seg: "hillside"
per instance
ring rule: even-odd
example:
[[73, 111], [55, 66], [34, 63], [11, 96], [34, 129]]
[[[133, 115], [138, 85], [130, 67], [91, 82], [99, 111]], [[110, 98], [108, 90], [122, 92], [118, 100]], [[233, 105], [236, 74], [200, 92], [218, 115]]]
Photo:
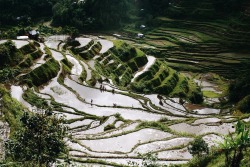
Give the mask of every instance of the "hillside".
[[[8, 63], [14, 69], [19, 68], [19, 73], [12, 78], [2, 81], [9, 84], [11, 95], [31, 111], [36, 107], [40, 108], [42, 104], [51, 105], [55, 113], [65, 115], [67, 125], [72, 136], [67, 143], [70, 149], [71, 161], [86, 163], [98, 163], [118, 166], [127, 165], [128, 161], [140, 162], [137, 156], [137, 152], [144, 153], [158, 153], [159, 162], [166, 163], [184, 163], [192, 157], [187, 150], [187, 145], [197, 135], [201, 135], [207, 141], [220, 140], [222, 135], [227, 134], [227, 130], [233, 131], [232, 127], [238, 118], [227, 116], [228, 110], [197, 106], [190, 107], [188, 96], [200, 91], [193, 80], [167, 66], [165, 62], [157, 60], [153, 57], [147, 56], [140, 50], [107, 35], [105, 40], [93, 36], [76, 38], [80, 45], [71, 47], [64, 36], [50, 36], [44, 44], [24, 41], [2, 42], [1, 47], [11, 42], [15, 51], [23, 53], [21, 59], [14, 64]], [[210, 82], [201, 80], [202, 89], [206, 90], [206, 85]], [[211, 101], [206, 97], [205, 102], [209, 104], [217, 103], [215, 98]], [[121, 145], [124, 140], [132, 138], [129, 145]], [[183, 98], [187, 97], [187, 102], [180, 102], [179, 96]], [[147, 85], [142, 89], [137, 86], [144, 84]], [[101, 147], [101, 142], [105, 145], [111, 147]], [[172, 152], [171, 156], [164, 156]], [[222, 120], [224, 124], [218, 125]], [[150, 92], [158, 94], [148, 94]], [[136, 92], [147, 93], [142, 94]]]
[[[34, 113], [50, 109], [52, 115], [61, 116], [65, 119], [63, 124], [68, 126], [68, 135], [65, 140], [69, 153], [68, 157], [61, 156], [59, 161], [52, 165], [67, 165], [68, 160], [74, 166], [141, 166], [146, 167], [145, 163], [154, 163], [158, 166], [207, 166], [212, 167], [225, 166], [225, 151], [217, 144], [224, 141], [225, 136], [235, 132], [238, 120], [242, 120], [245, 125], [249, 128], [250, 100], [250, 88], [249, 84], [250, 64], [250, 13], [250, 4], [245, 0], [236, 1], [214, 0], [161, 0], [157, 1], [149, 0], [99, 1], [95, 0], [77, 1], [70, 0], [31, 1], [24, 3], [6, 0], [0, 2], [0, 121], [2, 136], [0, 140], [0, 165], [15, 164], [19, 165], [24, 162], [13, 162], [10, 156], [4, 157], [4, 142], [9, 138], [13, 138], [13, 134], [20, 128], [20, 119], [23, 112]], [[188, 149], [198, 136], [208, 144], [210, 153], [202, 158], [193, 156]], [[28, 38], [29, 30], [37, 30], [39, 38], [16, 40], [17, 36]], [[248, 150], [240, 165], [249, 166]]]

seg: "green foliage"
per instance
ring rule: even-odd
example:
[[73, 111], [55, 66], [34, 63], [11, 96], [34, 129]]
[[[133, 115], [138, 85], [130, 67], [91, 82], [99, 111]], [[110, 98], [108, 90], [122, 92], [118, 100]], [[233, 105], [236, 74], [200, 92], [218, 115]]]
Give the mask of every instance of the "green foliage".
[[33, 61], [38, 58], [42, 56], [43, 54], [43, 53], [40, 49], [36, 51], [26, 56], [26, 57], [19, 65], [19, 67], [27, 68], [33, 65]]
[[0, 44], [0, 69], [1, 69], [7, 66], [12, 66], [16, 65], [22, 60], [23, 56], [23, 54], [16, 48], [14, 43], [12, 41], [8, 41], [2, 44]]
[[249, 74], [250, 76], [250, 70], [249, 70], [244, 74], [242, 75], [237, 78], [230, 84], [229, 89], [229, 101], [234, 102], [238, 102], [245, 97], [250, 94], [250, 79]]
[[196, 156], [191, 159], [186, 165], [185, 163], [185, 166], [190, 167], [221, 167], [225, 165], [222, 165], [223, 161], [223, 154], [215, 152], [212, 152], [210, 153], [206, 156]]
[[36, 19], [42, 17], [47, 17], [52, 15], [52, 7], [55, 2], [55, 0], [35, 0], [31, 1], [25, 0], [21, 1], [3, 0], [5, 1], [0, 1], [0, 24], [5, 24], [9, 25], [14, 24], [24, 25], [30, 23], [31, 19]]
[[4, 29], [3, 28], [3, 32], [2, 30], [0, 34], [0, 39], [15, 39], [18, 32], [19, 32], [19, 28], [17, 27], [10, 27], [12, 28]]
[[244, 0], [213, 0], [214, 6], [215, 9], [221, 14], [232, 13], [238, 12], [241, 8], [243, 4]]
[[168, 126], [161, 122], [153, 121], [146, 121], [141, 123], [136, 127], [139, 128], [153, 128], [168, 132], [172, 131], [171, 130]]
[[0, 92], [2, 99], [2, 107], [1, 109], [4, 116], [4, 118], [8, 123], [10, 125], [11, 131], [11, 135], [12, 137], [12, 133], [19, 128], [20, 124], [20, 122], [19, 120], [23, 112], [24, 108], [16, 99], [11, 98], [11, 96], [10, 94], [3, 85], [0, 84]]
[[237, 105], [237, 109], [238, 109], [242, 112], [246, 113], [250, 113], [250, 95], [247, 96], [240, 101]]
[[193, 156], [197, 156], [199, 157], [203, 155], [207, 155], [209, 152], [208, 144], [200, 137], [196, 137], [198, 138], [195, 138], [195, 140], [191, 142], [189, 148], [188, 146], [188, 150]]
[[46, 108], [48, 107], [48, 103], [45, 99], [41, 98], [36, 94], [31, 90], [33, 89], [29, 89], [25, 91], [23, 95], [24, 100], [25, 100], [32, 105], [38, 107], [36, 108], [41, 108], [39, 109], [46, 107]]
[[61, 32], [63, 34], [71, 35], [69, 36], [74, 39], [75, 38], [78, 36], [79, 36], [79, 32], [78, 29], [74, 28], [76, 27], [65, 26], [65, 28], [64, 26]]
[[165, 62], [158, 60], [147, 70], [147, 71], [137, 77], [134, 82], [130, 84], [130, 88], [135, 91], [137, 92], [150, 93], [156, 93], [168, 96], [175, 97], [179, 97], [186, 98], [193, 103], [202, 103], [203, 101], [203, 96], [201, 91], [198, 87], [198, 86], [188, 81], [188, 80], [184, 75], [177, 72], [168, 66]]
[[250, 146], [249, 130], [243, 122], [239, 120], [237, 123], [236, 127], [235, 134], [231, 134], [231, 132], [228, 137], [226, 137], [223, 143], [220, 143], [220, 146], [224, 153], [226, 158], [225, 159], [225, 164], [226, 166], [235, 167], [239, 167], [241, 162], [244, 157], [244, 150], [246, 150], [246, 148]]
[[115, 40], [114, 43], [114, 47], [105, 53], [102, 54], [96, 59], [95, 66], [98, 72], [102, 75], [110, 79], [112, 79], [113, 83], [122, 87], [127, 87], [133, 77], [133, 73], [146, 64], [148, 60], [144, 52], [124, 42], [119, 40]]
[[72, 69], [73, 65], [70, 61], [67, 60], [69, 59], [64, 59], [60, 61], [62, 62], [60, 63], [62, 63], [68, 67], [70, 69]]
[[190, 101], [195, 104], [199, 104], [203, 102], [204, 98], [203, 100], [203, 96], [202, 92], [198, 91], [193, 91], [195, 92], [192, 92], [191, 96], [189, 98]]
[[0, 82], [8, 82], [10, 80], [15, 79], [15, 75], [16, 76], [20, 73], [20, 69], [18, 67], [12, 68], [9, 67], [5, 68], [1, 70], [0, 71]]
[[27, 68], [31, 66], [32, 66], [33, 62], [33, 59], [30, 55], [26, 55], [28, 56], [19, 64], [19, 67], [23, 68]]
[[104, 131], [109, 131], [107, 130], [115, 129], [116, 128], [114, 124], [110, 124], [104, 127]]
[[[87, 0], [84, 2], [73, 2], [69, 0], [56, 1], [58, 2], [53, 6], [53, 23], [57, 25], [70, 25], [78, 28], [85, 29], [107, 28], [107, 27], [111, 28], [120, 26], [120, 25], [129, 18], [127, 12], [128, 10], [129, 0], [119, 1], [111, 0], [113, 1], [107, 0], [102, 1], [94, 0]], [[115, 15], [111, 15], [111, 13], [115, 13]]]
[[49, 81], [51, 79], [57, 76], [58, 73], [60, 69], [60, 66], [58, 62], [53, 58], [52, 58], [49, 60], [44, 64], [35, 69], [28, 74], [22, 77], [23, 82], [24, 82], [30, 85], [40, 86], [40, 85], [45, 83]]
[[7, 152], [7, 155], [14, 159], [12, 161], [21, 162], [27, 165], [36, 166], [40, 167], [44, 165], [46, 166], [50, 165], [55, 162], [58, 157], [59, 157], [61, 153], [67, 153], [66, 145], [63, 139], [66, 135], [66, 128], [63, 124], [63, 119], [56, 116], [48, 114], [42, 112], [40, 113], [34, 114], [25, 113], [20, 120], [22, 124], [21, 129], [17, 131], [12, 138], [8, 140], [5, 144]]
[[87, 18], [86, 16], [85, 5], [82, 3], [77, 3], [70, 0], [63, 0], [61, 1], [57, 1], [57, 2], [53, 7], [53, 24], [58, 25], [70, 25], [79, 28], [84, 28], [86, 24], [88, 24]]
[[19, 50], [25, 55], [36, 51], [36, 47], [35, 47], [34, 43], [29, 43], [29, 44], [22, 46]]
[[168, 0], [160, 0], [156, 1], [152, 0], [138, 0], [137, 4], [140, 9], [144, 9], [145, 10], [141, 11], [140, 15], [146, 17], [144, 16], [149, 17], [148, 15], [150, 15], [154, 16], [163, 14], [167, 11], [169, 4], [172, 1]]
[[79, 53], [79, 54], [83, 59], [88, 60], [92, 58], [97, 54], [99, 53], [102, 47], [102, 45], [98, 42], [94, 44], [93, 45], [90, 50], [87, 50]]

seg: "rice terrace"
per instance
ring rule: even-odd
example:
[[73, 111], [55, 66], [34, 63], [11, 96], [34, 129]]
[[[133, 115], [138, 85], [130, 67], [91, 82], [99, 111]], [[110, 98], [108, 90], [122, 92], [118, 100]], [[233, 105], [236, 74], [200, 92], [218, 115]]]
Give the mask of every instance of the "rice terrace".
[[56, 166], [60, 167], [75, 166], [97, 167], [101, 166], [112, 167], [171, 167], [250, 167], [250, 84], [250, 3], [246, 0], [198, 0], [122, 0], [118, 1], [112, 0], [46, 0], [23, 1], [0, 0], [0, 160], [0, 166], [9, 167], [45, 167]]

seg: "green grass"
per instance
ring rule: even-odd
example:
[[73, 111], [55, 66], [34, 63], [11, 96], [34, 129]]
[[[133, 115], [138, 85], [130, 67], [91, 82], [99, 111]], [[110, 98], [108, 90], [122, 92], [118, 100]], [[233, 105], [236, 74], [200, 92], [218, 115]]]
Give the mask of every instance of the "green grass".
[[[133, 76], [133, 75], [136, 71], [147, 63], [147, 58], [144, 52], [137, 48], [136, 48], [125, 42], [120, 40], [114, 40], [114, 46], [116, 46], [112, 48], [107, 52], [105, 53], [100, 55], [97, 59], [95, 63], [95, 67], [98, 73], [99, 73], [107, 78], [111, 79], [113, 82], [115, 84], [121, 88], [126, 88], [129, 84]], [[112, 63], [111, 64], [108, 62], [112, 61]]]
[[221, 97], [221, 94], [211, 91], [202, 91], [204, 96], [210, 98], [217, 98]]
[[44, 64], [43, 64], [29, 73], [22, 77], [21, 80], [23, 80], [24, 83], [26, 83], [31, 86], [32, 85], [39, 86], [47, 82], [51, 79], [57, 76], [58, 73], [60, 69], [60, 66], [58, 62], [53, 58], [52, 58], [49, 60]]
[[23, 105], [18, 102], [17, 100], [12, 98], [10, 94], [4, 86], [0, 84], [0, 94], [2, 94], [2, 107], [1, 109], [4, 116], [5, 121], [7, 121], [11, 129], [10, 136], [20, 127], [20, 119], [25, 109]]
[[7, 66], [12, 67], [16, 65], [21, 61], [23, 60], [24, 56], [24, 55], [20, 50], [16, 48], [14, 43], [11, 41], [7, 41], [7, 42], [0, 44], [0, 69], [1, 69]]
[[48, 103], [45, 99], [41, 98], [36, 94], [34, 93], [32, 89], [29, 89], [25, 91], [23, 95], [24, 100], [25, 100], [32, 105], [37, 107], [40, 108], [44, 108], [48, 107]]
[[116, 48], [119, 48], [125, 43], [121, 40], [114, 40], [112, 41], [114, 45]]
[[152, 128], [167, 132], [171, 133], [172, 131], [167, 125], [161, 122], [153, 121], [144, 121], [146, 122], [141, 122], [137, 127], [137, 129]]
[[[217, 148], [215, 148], [215, 152], [210, 153], [208, 156], [204, 157], [195, 157], [188, 162], [188, 164], [182, 165], [180, 166], [185, 167], [198, 167], [196, 166], [203, 167], [225, 167], [225, 154]], [[248, 148], [244, 153], [244, 157], [242, 161], [240, 166], [243, 167], [249, 167], [250, 163], [250, 148]]]
[[182, 94], [186, 95], [184, 94], [188, 93], [189, 86], [188, 81], [187, 81], [185, 76], [181, 74], [179, 76], [179, 80], [176, 86], [173, 90], [170, 95], [173, 96], [177, 96], [181, 94]]

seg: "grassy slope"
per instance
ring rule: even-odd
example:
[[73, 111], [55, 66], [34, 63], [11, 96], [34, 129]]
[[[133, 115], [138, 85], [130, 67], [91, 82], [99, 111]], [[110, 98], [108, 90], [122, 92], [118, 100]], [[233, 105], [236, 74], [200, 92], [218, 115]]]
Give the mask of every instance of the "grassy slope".
[[0, 118], [3, 119], [8, 122], [9, 125], [11, 129], [11, 136], [20, 126], [20, 117], [21, 117], [24, 110], [24, 107], [16, 100], [12, 98], [9, 92], [4, 86], [0, 84], [0, 94], [2, 94], [2, 106], [0, 110], [1, 110], [4, 116], [4, 117]]

